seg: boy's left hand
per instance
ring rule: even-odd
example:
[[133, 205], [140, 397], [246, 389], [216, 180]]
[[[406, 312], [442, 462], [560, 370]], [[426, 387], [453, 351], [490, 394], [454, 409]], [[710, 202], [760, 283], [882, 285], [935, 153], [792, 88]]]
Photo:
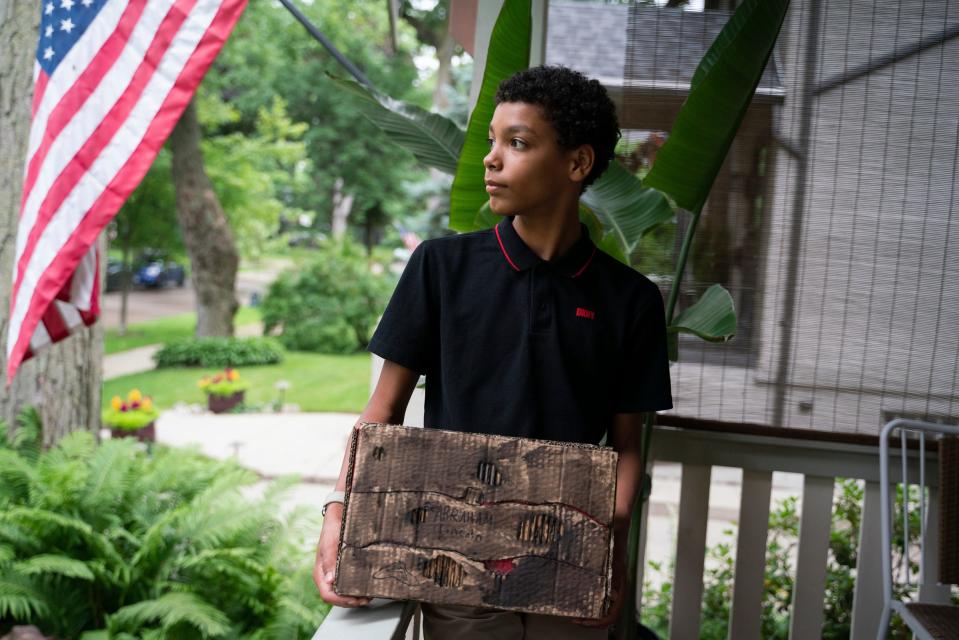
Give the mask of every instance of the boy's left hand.
[[605, 628], [613, 624], [617, 621], [623, 605], [623, 596], [626, 591], [626, 555], [624, 546], [617, 539], [614, 549], [619, 548], [614, 553], [612, 580], [610, 592], [610, 605], [605, 616], [597, 619], [585, 618], [578, 618], [571, 620], [576, 624], [588, 627]]

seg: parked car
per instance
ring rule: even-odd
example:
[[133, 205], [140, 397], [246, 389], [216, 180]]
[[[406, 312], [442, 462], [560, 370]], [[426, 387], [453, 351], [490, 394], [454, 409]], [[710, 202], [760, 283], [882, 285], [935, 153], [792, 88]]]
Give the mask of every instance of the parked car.
[[107, 261], [106, 280], [105, 292], [109, 292], [118, 291], [122, 289], [125, 270], [124, 272], [122, 261], [112, 258]]
[[172, 283], [179, 287], [185, 286], [185, 271], [183, 266], [176, 262], [171, 260], [154, 259], [146, 263], [137, 269], [134, 275], [133, 284], [149, 288], [160, 288]]

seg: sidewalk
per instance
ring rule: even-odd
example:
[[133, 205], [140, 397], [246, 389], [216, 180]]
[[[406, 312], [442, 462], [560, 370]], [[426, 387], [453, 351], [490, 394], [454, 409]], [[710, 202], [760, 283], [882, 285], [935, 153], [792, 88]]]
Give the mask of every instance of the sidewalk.
[[288, 493], [284, 505], [285, 512], [300, 504], [319, 506], [327, 493], [333, 489], [352, 427], [359, 418], [359, 414], [329, 413], [269, 413], [231, 414], [193, 413], [187, 410], [171, 410], [163, 412], [157, 422], [157, 441], [170, 446], [195, 447], [205, 454], [218, 459], [234, 458], [243, 466], [260, 474], [264, 481], [256, 486], [261, 491], [269, 481], [278, 477], [296, 474], [301, 478], [299, 484]]
[[[153, 356], [163, 345], [159, 344], [153, 344], [104, 356], [103, 361], [103, 379], [107, 380], [122, 376], [151, 370], [155, 368]], [[262, 323], [257, 322], [237, 327], [234, 334], [238, 337], [250, 337], [262, 335], [263, 328]]]

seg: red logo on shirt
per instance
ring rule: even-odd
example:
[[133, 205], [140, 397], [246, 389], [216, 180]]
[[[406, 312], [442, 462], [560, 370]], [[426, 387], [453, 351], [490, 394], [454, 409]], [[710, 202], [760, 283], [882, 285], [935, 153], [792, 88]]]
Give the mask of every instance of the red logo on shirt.
[[592, 320], [596, 319], [595, 318], [595, 312], [593, 311], [578, 307], [576, 310], [576, 317], [580, 317]]

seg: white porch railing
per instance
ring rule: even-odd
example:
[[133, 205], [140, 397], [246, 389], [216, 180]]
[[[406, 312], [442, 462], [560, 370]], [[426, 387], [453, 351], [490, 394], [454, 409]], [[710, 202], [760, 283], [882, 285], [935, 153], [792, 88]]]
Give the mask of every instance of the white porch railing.
[[[814, 440], [724, 433], [657, 426], [652, 439], [651, 460], [682, 464], [673, 588], [669, 640], [686, 640], [699, 638], [711, 466], [739, 468], [743, 470], [733, 593], [728, 638], [738, 640], [759, 639], [772, 479], [773, 471], [797, 473], [804, 475], [797, 560], [790, 620], [790, 640], [819, 640], [823, 621], [825, 584], [835, 478], [857, 478], [865, 481], [851, 636], [852, 640], [875, 639], [883, 606], [881, 568], [879, 463], [878, 446], [825, 442]], [[926, 532], [937, 533], [937, 487], [928, 485], [928, 479], [937, 477], [935, 467], [927, 466], [927, 484], [931, 499]], [[934, 584], [937, 559], [927, 551], [924, 575]], [[639, 570], [639, 584], [645, 564], [645, 513]], [[929, 550], [937, 549], [937, 540], [927, 540]]]

